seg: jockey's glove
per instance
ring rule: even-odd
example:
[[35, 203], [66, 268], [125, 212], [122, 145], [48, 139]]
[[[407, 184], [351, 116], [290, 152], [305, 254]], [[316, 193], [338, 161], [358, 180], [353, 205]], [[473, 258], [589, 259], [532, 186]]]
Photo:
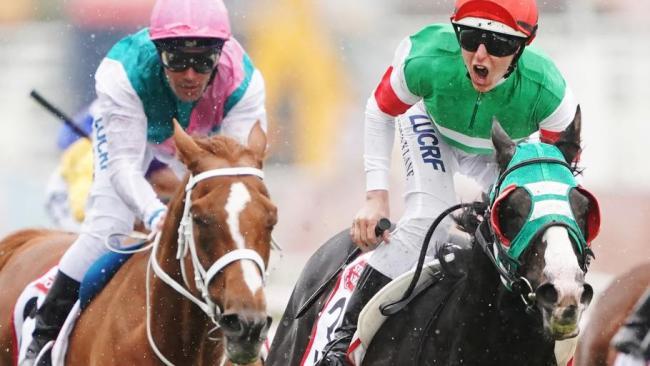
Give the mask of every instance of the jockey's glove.
[[164, 219], [166, 215], [167, 209], [165, 206], [162, 206], [148, 214], [144, 221], [146, 228], [150, 230], [152, 237], [161, 230]]

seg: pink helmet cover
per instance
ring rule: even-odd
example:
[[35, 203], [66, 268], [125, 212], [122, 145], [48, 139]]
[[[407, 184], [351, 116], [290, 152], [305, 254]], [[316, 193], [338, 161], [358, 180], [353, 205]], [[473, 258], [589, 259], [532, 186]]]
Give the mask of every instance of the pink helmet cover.
[[154, 6], [151, 16], [150, 27], [150, 36], [151, 40], [155, 40], [184, 37], [193, 38], [213, 38], [228, 39], [231, 35], [231, 30], [228, 16], [228, 12], [222, 0], [158, 0]]

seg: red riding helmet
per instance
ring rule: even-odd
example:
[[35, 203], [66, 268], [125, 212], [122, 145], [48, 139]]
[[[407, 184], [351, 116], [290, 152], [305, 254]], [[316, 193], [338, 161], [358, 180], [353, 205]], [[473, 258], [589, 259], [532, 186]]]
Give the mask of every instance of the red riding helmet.
[[[479, 28], [515, 36], [527, 38], [527, 44], [530, 44], [535, 37], [538, 24], [538, 10], [535, 0], [456, 0], [455, 9], [451, 19], [453, 23]], [[486, 22], [486, 20], [490, 20], [495, 22]]]

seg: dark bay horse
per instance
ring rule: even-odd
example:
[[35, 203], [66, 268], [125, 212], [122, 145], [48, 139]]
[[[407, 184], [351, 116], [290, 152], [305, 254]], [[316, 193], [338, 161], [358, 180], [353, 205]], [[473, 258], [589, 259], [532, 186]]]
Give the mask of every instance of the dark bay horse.
[[[587, 246], [598, 230], [598, 206], [594, 198], [580, 187], [548, 180], [525, 185], [510, 184], [499, 188], [502, 194], [494, 197], [497, 203], [488, 211], [468, 211], [463, 216], [463, 228], [471, 234], [480, 233], [484, 240], [475, 237], [472, 249], [457, 250], [455, 261], [447, 264], [437, 283], [418, 295], [401, 311], [389, 317], [372, 340], [363, 361], [363, 365], [514, 365], [545, 366], [556, 365], [555, 341], [575, 337], [579, 332], [578, 321], [594, 295], [591, 286], [584, 282], [591, 251]], [[328, 273], [345, 259], [350, 247], [343, 233], [331, 240], [310, 259], [297, 283], [273, 342], [268, 360], [270, 365], [299, 365], [309, 338], [311, 327], [327, 296], [324, 292], [307, 312], [298, 313], [317, 283], [318, 274]], [[528, 148], [542, 152], [555, 151], [551, 156], [541, 155], [524, 162], [510, 163], [520, 149], [495, 122], [492, 137], [501, 173], [499, 182], [503, 183], [515, 171], [537, 170], [543, 173], [559, 169], [561, 175], [573, 177], [572, 163], [580, 151], [580, 114], [554, 146], [528, 143]], [[526, 222], [546, 215], [554, 218], [532, 231]], [[552, 197], [564, 195], [564, 203], [537, 203], [532, 200]], [[523, 244], [513, 244], [523, 230], [529, 239]], [[558, 216], [571, 217], [573, 224], [554, 219]], [[513, 257], [508, 247], [510, 243], [519, 252]]]
[[601, 293], [590, 310], [588, 322], [578, 341], [574, 366], [607, 366], [614, 365], [617, 354], [616, 350], [610, 346], [611, 339], [626, 319], [639, 299], [650, 287], [650, 261], [636, 266], [612, 279], [610, 285]]
[[[102, 292], [98, 294], [81, 314], [69, 339], [65, 365], [215, 365], [259, 363], [259, 350], [265, 339], [271, 320], [267, 313], [264, 289], [265, 275], [270, 253], [271, 232], [277, 220], [277, 211], [261, 178], [266, 139], [259, 126], [253, 129], [247, 147], [221, 135], [206, 139], [192, 139], [175, 123], [174, 139], [180, 159], [190, 172], [183, 189], [179, 189], [171, 202], [161, 235], [155, 240], [151, 252], [136, 253], [122, 266]], [[28, 231], [13, 236], [0, 243], [0, 305], [4, 310], [12, 306], [20, 289], [56, 262], [73, 237], [50, 231]], [[9, 350], [13, 349], [10, 321], [11, 311], [0, 313], [1, 365], [10, 365], [12, 361]]]

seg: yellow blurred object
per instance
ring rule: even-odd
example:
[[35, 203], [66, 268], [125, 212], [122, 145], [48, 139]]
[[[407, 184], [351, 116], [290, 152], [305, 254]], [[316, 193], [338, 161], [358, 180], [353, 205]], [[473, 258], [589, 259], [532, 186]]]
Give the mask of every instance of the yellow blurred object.
[[63, 2], [67, 16], [71, 23], [78, 26], [95, 29], [136, 29], [148, 24], [152, 8], [155, 0], [67, 0]]
[[[249, 35], [249, 49], [253, 60], [264, 76], [267, 90], [267, 106], [272, 129], [278, 136], [271, 135], [271, 146], [289, 146], [293, 148], [294, 162], [325, 167], [333, 155], [331, 149], [341, 117], [343, 107], [348, 99], [345, 92], [346, 88], [343, 84], [344, 74], [325, 31], [320, 27], [309, 2], [302, 0], [276, 0], [270, 8], [257, 12], [264, 17], [256, 17], [247, 25], [251, 31]], [[289, 118], [280, 115], [288, 106]], [[275, 121], [282, 126], [273, 125]], [[293, 141], [286, 141], [294, 136]]]
[[22, 0], [20, 1], [0, 1], [0, 23], [10, 22], [23, 21], [33, 18], [34, 14], [34, 10], [36, 7], [34, 1], [26, 0]]
[[89, 139], [81, 138], [67, 148], [61, 157], [60, 168], [61, 175], [68, 186], [68, 197], [70, 209], [74, 218], [80, 222], [84, 220], [84, 213], [87, 200], [93, 178], [93, 160], [92, 145]]

